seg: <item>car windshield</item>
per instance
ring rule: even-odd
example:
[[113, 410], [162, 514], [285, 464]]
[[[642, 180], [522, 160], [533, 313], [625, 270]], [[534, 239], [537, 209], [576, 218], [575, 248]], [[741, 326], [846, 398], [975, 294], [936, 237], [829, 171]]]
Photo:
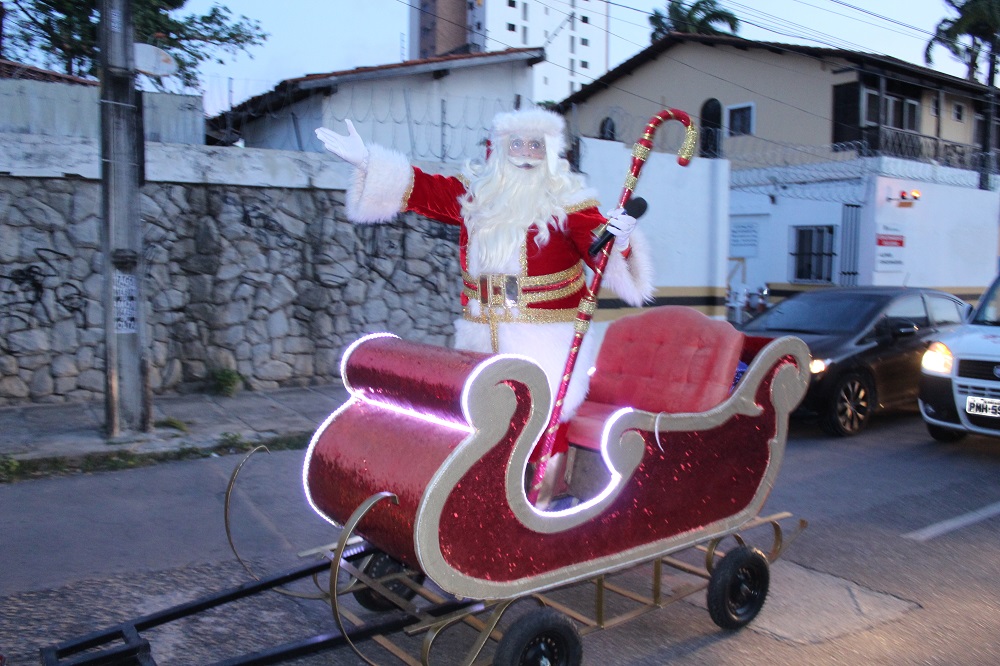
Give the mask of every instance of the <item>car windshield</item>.
[[1000, 326], [1000, 278], [997, 278], [987, 291], [981, 298], [971, 320], [972, 323], [981, 325]]
[[780, 331], [802, 333], [846, 333], [860, 331], [884, 304], [883, 300], [873, 295], [857, 294], [826, 294], [818, 292], [812, 292], [787, 299], [749, 322], [743, 327], [745, 331]]

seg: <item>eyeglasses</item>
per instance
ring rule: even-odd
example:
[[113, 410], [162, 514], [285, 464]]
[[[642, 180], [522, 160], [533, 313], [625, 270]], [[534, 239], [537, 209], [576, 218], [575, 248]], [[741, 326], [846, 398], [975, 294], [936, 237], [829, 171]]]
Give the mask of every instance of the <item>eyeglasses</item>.
[[545, 144], [544, 139], [536, 139], [517, 137], [513, 137], [508, 144], [508, 151], [511, 156], [520, 157], [525, 157], [535, 159], [543, 159], [545, 156]]

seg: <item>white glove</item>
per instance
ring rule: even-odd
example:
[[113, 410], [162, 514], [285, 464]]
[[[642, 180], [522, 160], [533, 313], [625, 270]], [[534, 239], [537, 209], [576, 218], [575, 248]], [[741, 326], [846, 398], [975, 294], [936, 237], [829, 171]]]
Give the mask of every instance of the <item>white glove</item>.
[[316, 135], [324, 145], [326, 149], [357, 168], [364, 168], [367, 162], [369, 151], [355, 129], [351, 120], [344, 120], [348, 130], [348, 135], [341, 135], [329, 129], [322, 127], [315, 130]]
[[629, 236], [635, 228], [637, 223], [636, 218], [625, 213], [623, 208], [618, 208], [606, 214], [607, 220], [607, 225], [606, 230], [615, 236], [615, 248], [623, 252], [629, 247]]

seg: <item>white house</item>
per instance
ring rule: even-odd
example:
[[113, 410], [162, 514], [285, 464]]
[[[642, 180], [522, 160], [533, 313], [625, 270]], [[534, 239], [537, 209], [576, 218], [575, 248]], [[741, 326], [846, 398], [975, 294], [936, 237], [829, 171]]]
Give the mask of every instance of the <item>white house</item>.
[[497, 52], [454, 55], [320, 74], [283, 81], [271, 91], [251, 99], [209, 121], [210, 131], [222, 143], [233, 143], [241, 138], [246, 147], [312, 151], [323, 151], [322, 144], [314, 137], [314, 130], [322, 125], [343, 131], [343, 120], [351, 119], [363, 139], [402, 151], [417, 161], [457, 164], [484, 154], [483, 140], [495, 114], [528, 104], [534, 97], [532, 69], [544, 60], [544, 50], [533, 48]]
[[[766, 287], [774, 296], [827, 285], [903, 285], [937, 287], [974, 301], [997, 272], [1000, 209], [994, 157], [1000, 131], [994, 133], [993, 154], [981, 152], [990, 90], [985, 86], [885, 56], [841, 50], [750, 41], [730, 36], [689, 35], [673, 33], [558, 104], [577, 135], [618, 141], [627, 146], [637, 139], [649, 118], [666, 106], [688, 111], [700, 129], [699, 159], [726, 159], [730, 165], [728, 219], [717, 231], [728, 239], [727, 282], [734, 293]], [[680, 141], [667, 135], [661, 145], [671, 151]], [[710, 300], [713, 286], [706, 282], [703, 295]], [[665, 288], [663, 297], [686, 295]]]

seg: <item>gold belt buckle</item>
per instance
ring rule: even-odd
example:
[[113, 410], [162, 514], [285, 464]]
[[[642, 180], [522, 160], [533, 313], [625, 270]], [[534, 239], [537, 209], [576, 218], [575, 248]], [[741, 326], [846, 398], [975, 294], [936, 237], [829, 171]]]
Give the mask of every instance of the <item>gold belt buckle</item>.
[[517, 276], [505, 274], [486, 274], [479, 277], [479, 291], [480, 301], [483, 306], [497, 306], [502, 305], [508, 308], [517, 306], [519, 301], [519, 286]]

